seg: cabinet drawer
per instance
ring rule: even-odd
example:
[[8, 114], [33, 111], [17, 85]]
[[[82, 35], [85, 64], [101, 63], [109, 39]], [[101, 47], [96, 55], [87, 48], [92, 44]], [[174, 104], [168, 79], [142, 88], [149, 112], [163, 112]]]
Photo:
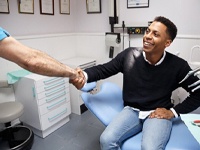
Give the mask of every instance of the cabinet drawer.
[[55, 81], [48, 84], [44, 84], [43, 86], [38, 86], [37, 82], [35, 85], [35, 89], [37, 94], [45, 91], [46, 92], [51, 90], [60, 86], [62, 86], [66, 84], [67, 85], [66, 83], [68, 83], [68, 78], [59, 78], [59, 80], [53, 80]]
[[69, 102], [69, 96], [66, 95], [65, 97], [61, 97], [61, 98], [55, 100], [55, 101], [48, 103], [42, 104], [44, 105], [39, 106], [39, 111], [41, 116], [45, 114], [50, 112], [50, 111], [54, 110], [63, 105], [66, 105], [67, 102]]
[[40, 92], [42, 93], [37, 93], [36, 96], [37, 100], [40, 100], [44, 98], [49, 98], [53, 97], [59, 93], [64, 92], [62, 91], [67, 91], [68, 92], [69, 91], [69, 87], [68, 84], [64, 84], [64, 85], [59, 86], [52, 89], [48, 91]]
[[56, 82], [60, 82], [58, 81], [63, 80], [68, 81], [69, 79], [68, 78], [58, 77], [43, 77], [45, 78], [36, 81], [36, 86], [37, 88], [43, 86], [47, 86], [55, 83]]
[[70, 99], [69, 96], [69, 91], [61, 91], [55, 94], [50, 97], [46, 97], [37, 101], [37, 104], [40, 106], [46, 103], [51, 103], [64, 98], [66, 97], [68, 101]]
[[45, 130], [61, 120], [69, 115], [71, 112], [70, 102], [65, 103], [67, 104], [61, 106], [54, 110], [42, 116], [41, 117], [41, 130]]

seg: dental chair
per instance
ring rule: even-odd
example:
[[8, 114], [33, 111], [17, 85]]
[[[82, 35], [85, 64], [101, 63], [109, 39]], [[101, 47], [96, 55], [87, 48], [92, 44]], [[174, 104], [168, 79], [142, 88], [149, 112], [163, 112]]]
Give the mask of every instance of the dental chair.
[[[106, 126], [110, 123], [115, 116], [122, 110], [124, 106], [123, 105], [122, 92], [121, 88], [116, 85], [116, 84], [108, 82], [105, 82], [102, 84], [99, 92], [95, 94], [91, 94], [90, 91], [96, 86], [96, 82], [91, 82], [93, 83], [88, 83], [81, 89], [83, 92], [81, 96], [85, 104], [89, 111], [90, 111]], [[187, 127], [181, 119], [182, 118], [177, 118], [173, 123], [173, 127], [171, 132], [171, 136], [166, 146], [166, 150], [200, 150], [200, 145], [193, 136], [190, 132]], [[121, 147], [122, 150], [140, 150], [141, 148], [141, 142], [142, 134], [141, 132], [136, 135], [135, 135], [124, 141], [124, 142]]]
[[14, 126], [11, 125], [11, 122], [17, 119], [23, 114], [23, 110], [24, 108], [22, 104], [18, 102], [3, 102], [5, 103], [0, 103], [0, 123], [5, 125], [5, 130], [4, 128], [1, 132], [0, 130], [0, 150], [30, 150], [32, 146], [34, 139], [34, 135], [32, 131], [32, 130], [25, 126], [19, 124]]

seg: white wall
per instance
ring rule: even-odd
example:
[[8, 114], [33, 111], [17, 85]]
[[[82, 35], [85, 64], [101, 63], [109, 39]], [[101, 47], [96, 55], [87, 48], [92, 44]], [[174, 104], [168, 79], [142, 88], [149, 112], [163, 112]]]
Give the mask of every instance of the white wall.
[[10, 14], [0, 14], [0, 18], [1, 22], [0, 26], [4, 28], [9, 31], [9, 33], [15, 36], [30, 35], [49, 34], [53, 34], [74, 32], [75, 30], [74, 22], [74, 18], [76, 18], [76, 0], [71, 0], [71, 7], [70, 15], [60, 14], [59, 11], [59, 1], [57, 0], [54, 1], [54, 15], [41, 15], [40, 12], [39, 0], [34, 0], [34, 14], [23, 14], [18, 13], [18, 0], [9, 0], [9, 2]]
[[[90, 32], [96, 33], [109, 31], [110, 29], [108, 18], [108, 0], [102, 0], [102, 13], [98, 14], [87, 14], [86, 9], [86, 0], [70, 0], [70, 15], [64, 15], [59, 13], [59, 1], [54, 1], [55, 9], [54, 7], [55, 12], [53, 16], [51, 15], [41, 15], [39, 8], [39, 0], [34, 1], [34, 14], [19, 14], [18, 9], [17, 0], [9, 0], [10, 14], [0, 14], [1, 25], [0, 26], [6, 29], [13, 35], [17, 36], [28, 35], [32, 35], [62, 33], [76, 32], [79, 33], [92, 33]], [[173, 21], [177, 26], [179, 30], [178, 34], [195, 35], [200, 35], [200, 15], [199, 17], [200, 11], [199, 7], [200, 5], [200, 1], [198, 0], [159, 0], [149, 0], [149, 8], [137, 8], [127, 9], [127, 0], [119, 0], [119, 23], [125, 20], [125, 24], [131, 24], [146, 23], [151, 20], [153, 20], [155, 16], [159, 16], [162, 15], [167, 17]]]
[[200, 12], [199, 5], [200, 7], [200, 1], [198, 0], [150, 0], [149, 7], [150, 8], [144, 8], [126, 9], [127, 7], [127, 1], [125, 0], [120, 0], [120, 20], [119, 22], [125, 21], [125, 25], [126, 24], [141, 22], [145, 22], [153, 20], [156, 16], [163, 16], [167, 17], [173, 21], [177, 26], [179, 31], [178, 30], [178, 34], [200, 35], [200, 30], [198, 27], [200, 24], [200, 16], [198, 15]]
[[75, 18], [75, 23], [76, 27], [75, 32], [80, 33], [96, 33], [110, 31], [110, 28], [108, 14], [108, 0], [101, 0], [102, 6], [102, 13], [98, 14], [87, 14], [86, 9], [86, 0], [75, 0], [77, 1], [76, 10], [76, 14], [77, 18]]

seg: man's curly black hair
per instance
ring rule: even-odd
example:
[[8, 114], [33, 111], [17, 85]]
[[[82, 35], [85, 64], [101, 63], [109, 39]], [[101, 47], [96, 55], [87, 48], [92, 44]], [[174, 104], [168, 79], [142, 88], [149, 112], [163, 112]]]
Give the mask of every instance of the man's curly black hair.
[[167, 18], [166, 18], [162, 16], [159, 16], [155, 18], [154, 21], [159, 22], [160, 22], [166, 26], [167, 27], [167, 31], [166, 31], [169, 35], [172, 41], [174, 40], [177, 34], [177, 28], [175, 24]]

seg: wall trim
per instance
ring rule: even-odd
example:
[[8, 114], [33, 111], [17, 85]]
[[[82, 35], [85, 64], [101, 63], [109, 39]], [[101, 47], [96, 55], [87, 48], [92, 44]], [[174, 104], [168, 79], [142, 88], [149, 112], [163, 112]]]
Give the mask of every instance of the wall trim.
[[177, 35], [177, 37], [175, 38], [182, 39], [200, 39], [200, 36], [198, 35]]
[[36, 35], [22, 36], [12, 36], [16, 39], [19, 40], [34, 39], [49, 38], [60, 37], [69, 36], [73, 36], [76, 34], [74, 33], [65, 33], [61, 34], [48, 34]]
[[[67, 36], [105, 36], [105, 33], [101, 33], [103, 32], [99, 33], [71, 33], [55, 34], [49, 34], [37, 35], [21, 36], [15, 36], [17, 37], [13, 36], [18, 40], [33, 39], [48, 38], [58, 37]], [[177, 37], [175, 38], [180, 39], [200, 39], [200, 36], [198, 35], [177, 35]], [[126, 37], [130, 36], [126, 33], [123, 35]], [[122, 37], [122, 32], [121, 35]]]

